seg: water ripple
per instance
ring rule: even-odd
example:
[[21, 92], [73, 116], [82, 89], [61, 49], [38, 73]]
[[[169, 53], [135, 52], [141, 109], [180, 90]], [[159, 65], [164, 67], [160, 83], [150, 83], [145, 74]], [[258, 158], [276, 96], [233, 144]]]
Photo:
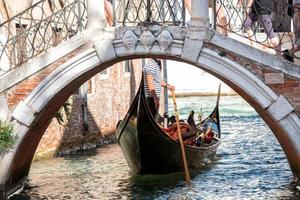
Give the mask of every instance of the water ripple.
[[[220, 199], [224, 200], [249, 199], [261, 200], [270, 199], [300, 199], [299, 192], [292, 183], [293, 177], [282, 149], [270, 130], [256, 112], [241, 99], [237, 97], [222, 97], [220, 108], [223, 136], [218, 152], [212, 163], [200, 171], [198, 170], [191, 171], [192, 180], [190, 185], [186, 186], [183, 180], [183, 173], [178, 173], [160, 176], [131, 176], [118, 144], [110, 145], [100, 149], [83, 152], [77, 155], [35, 162], [32, 165], [29, 177], [29, 181], [24, 192], [11, 198], [16, 200], [25, 199], [41, 200], [54, 199], [78, 199], [125, 200], [129, 199], [154, 200], [193, 200]], [[179, 111], [182, 118], [187, 117], [191, 109], [198, 113], [203, 106], [203, 112], [207, 116], [215, 105], [215, 97], [190, 97], [186, 98], [178, 98]]]

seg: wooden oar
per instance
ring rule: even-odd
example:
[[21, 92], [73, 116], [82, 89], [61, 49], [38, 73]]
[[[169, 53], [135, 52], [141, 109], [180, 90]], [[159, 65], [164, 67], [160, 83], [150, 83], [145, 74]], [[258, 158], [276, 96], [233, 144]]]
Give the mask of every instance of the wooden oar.
[[190, 182], [190, 178], [187, 162], [186, 157], [185, 150], [182, 137], [181, 132], [180, 125], [179, 116], [177, 108], [176, 98], [174, 90], [172, 90], [172, 94], [174, 105], [175, 114], [176, 118], [177, 125], [179, 138], [181, 149], [182, 156], [184, 168], [186, 182], [188, 183]]

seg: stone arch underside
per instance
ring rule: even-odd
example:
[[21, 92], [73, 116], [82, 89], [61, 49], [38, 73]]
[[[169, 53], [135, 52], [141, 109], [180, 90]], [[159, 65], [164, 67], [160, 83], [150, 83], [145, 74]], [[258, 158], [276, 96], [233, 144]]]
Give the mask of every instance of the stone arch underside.
[[[151, 49], [143, 48], [142, 51], [138, 44], [135, 51], [130, 51], [130, 46], [124, 44], [124, 42], [110, 39], [103, 40], [94, 42], [94, 46], [73, 58], [58, 68], [39, 84], [28, 97], [17, 106], [12, 115], [18, 137], [17, 142], [14, 149], [3, 155], [0, 161], [0, 190], [4, 195], [9, 194], [15, 190], [21, 185], [28, 175], [33, 156], [40, 141], [53, 116], [54, 112], [58, 110], [74, 90], [90, 78], [102, 70], [120, 61], [134, 58], [153, 57], [158, 57], [188, 63], [200, 68], [219, 78], [232, 88], [249, 103], [251, 104], [272, 130], [282, 147], [286, 155], [292, 170], [296, 177], [300, 177], [300, 147], [299, 143], [300, 139], [300, 121], [293, 108], [285, 98], [277, 95], [256, 76], [239, 64], [225, 57], [219, 56], [217, 52], [203, 46], [203, 41], [193, 41], [195, 44], [188, 44], [192, 41], [186, 40], [184, 42], [172, 41], [167, 50], [162, 48], [158, 44], [154, 44]], [[185, 52], [186, 47], [191, 49]]]

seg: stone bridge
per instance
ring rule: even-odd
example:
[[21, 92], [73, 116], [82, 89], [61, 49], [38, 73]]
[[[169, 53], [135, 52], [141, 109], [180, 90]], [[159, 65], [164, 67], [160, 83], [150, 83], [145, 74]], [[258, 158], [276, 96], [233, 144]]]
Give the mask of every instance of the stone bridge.
[[[2, 153], [0, 159], [0, 188], [3, 198], [12, 193], [22, 186], [28, 175], [32, 159], [36, 149], [42, 137], [54, 114], [63, 104], [72, 93], [77, 88], [100, 71], [107, 68], [120, 61], [137, 58], [155, 57], [189, 63], [217, 77], [230, 86], [256, 110], [273, 132], [286, 155], [292, 171], [296, 178], [300, 178], [300, 69], [297, 65], [258, 50], [237, 41], [221, 35], [208, 27], [207, 0], [193, 0], [192, 26], [173, 26], [143, 25], [128, 27], [121, 26], [105, 28], [103, 12], [95, 9], [98, 1], [90, 0], [88, 10], [88, 28], [74, 36], [69, 40], [51, 49], [44, 54], [33, 59], [20, 67], [1, 77], [0, 81], [1, 109], [6, 111], [11, 120], [14, 124], [17, 141], [13, 149]], [[16, 105], [14, 109], [9, 109], [8, 105], [16, 96], [20, 96], [16, 102], [11, 102]], [[31, 84], [30, 78], [36, 78], [42, 81], [37, 85]], [[14, 89], [19, 86], [19, 94]]]

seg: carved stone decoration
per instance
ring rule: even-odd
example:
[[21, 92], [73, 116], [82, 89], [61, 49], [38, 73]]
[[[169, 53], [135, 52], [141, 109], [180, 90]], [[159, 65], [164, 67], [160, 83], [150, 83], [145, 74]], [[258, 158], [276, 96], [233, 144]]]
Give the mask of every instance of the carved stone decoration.
[[149, 50], [153, 47], [152, 46], [156, 39], [152, 33], [148, 30], [147, 30], [145, 31], [144, 31], [140, 38], [140, 41], [143, 45], [146, 51], [151, 51]]
[[172, 44], [173, 38], [170, 32], [166, 30], [164, 30], [158, 37], [158, 42], [163, 53], [164, 52], [169, 48], [169, 46]]
[[134, 51], [138, 40], [137, 36], [132, 32], [134, 31], [128, 30], [124, 33], [124, 34], [122, 39], [123, 43], [127, 49], [131, 52], [133, 52]]

